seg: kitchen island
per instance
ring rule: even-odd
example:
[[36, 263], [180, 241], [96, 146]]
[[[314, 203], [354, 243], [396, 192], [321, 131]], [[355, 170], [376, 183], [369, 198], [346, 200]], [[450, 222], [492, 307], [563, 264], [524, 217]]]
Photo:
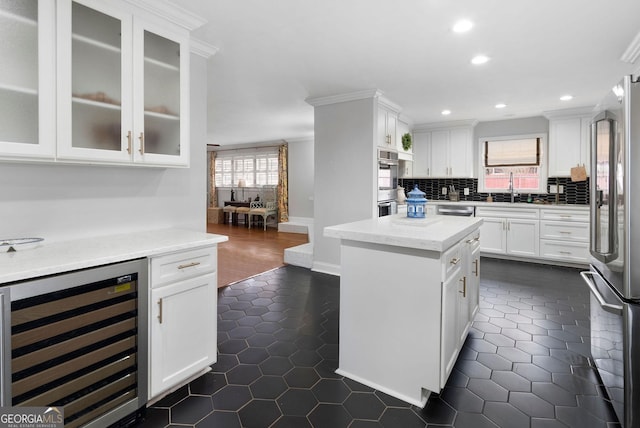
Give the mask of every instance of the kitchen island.
[[456, 360], [478, 307], [479, 261], [479, 229], [483, 219], [468, 217], [436, 216], [418, 219], [395, 215], [327, 227], [324, 231], [325, 236], [341, 239], [340, 329], [339, 366], [337, 373], [412, 404], [423, 408], [431, 391], [439, 392], [443, 388]]

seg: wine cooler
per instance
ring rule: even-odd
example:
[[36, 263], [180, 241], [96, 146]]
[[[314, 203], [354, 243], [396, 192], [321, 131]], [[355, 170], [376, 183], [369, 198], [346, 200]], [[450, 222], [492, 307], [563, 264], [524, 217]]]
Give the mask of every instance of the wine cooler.
[[94, 427], [125, 426], [132, 423], [143, 414], [147, 395], [147, 259], [140, 259], [10, 285], [10, 328], [5, 327], [9, 349], [4, 352], [4, 361], [11, 369], [2, 371], [11, 381], [5, 383], [9, 390], [4, 390], [6, 406], [50, 406], [64, 408], [65, 427]]

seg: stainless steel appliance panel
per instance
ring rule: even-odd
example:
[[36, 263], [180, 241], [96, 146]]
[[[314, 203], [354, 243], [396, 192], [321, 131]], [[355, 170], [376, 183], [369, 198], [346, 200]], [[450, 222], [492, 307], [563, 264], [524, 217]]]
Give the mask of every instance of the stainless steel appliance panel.
[[436, 214], [441, 215], [461, 216], [470, 217], [475, 217], [475, 206], [453, 205], [436, 205]]
[[379, 150], [378, 155], [378, 170], [377, 177], [378, 195], [377, 200], [380, 202], [394, 200], [397, 194], [398, 178], [398, 154], [395, 152], [384, 150]]
[[591, 235], [590, 239], [591, 271], [581, 273], [591, 292], [591, 352], [601, 378], [607, 390], [623, 428], [640, 428], [640, 317], [640, 227], [640, 223], [631, 221], [632, 215], [637, 217], [640, 210], [640, 198], [634, 195], [640, 188], [639, 168], [640, 164], [640, 84], [631, 76], [626, 76], [597, 107], [591, 127], [590, 216]]
[[10, 354], [6, 363], [10, 368], [7, 402], [15, 406], [48, 406], [54, 403], [63, 403], [65, 410], [65, 426], [105, 427], [143, 411], [147, 400], [148, 325], [147, 320], [148, 260], [140, 259], [12, 284], [8, 287], [10, 294]]
[[640, 88], [638, 83], [633, 83], [631, 76], [626, 76], [598, 106], [598, 113], [594, 118], [591, 128], [591, 163], [590, 186], [591, 212], [591, 235], [590, 250], [593, 257], [592, 264], [597, 270], [620, 294], [623, 299], [640, 300], [640, 263], [632, 263], [632, 255], [640, 253], [640, 224], [632, 224], [631, 216], [640, 212], [640, 198], [632, 197], [634, 191], [640, 190], [640, 181], [637, 170], [640, 165]]
[[397, 214], [397, 205], [396, 201], [379, 201], [378, 204], [378, 216], [381, 217], [389, 215]]
[[11, 333], [10, 326], [10, 304], [9, 287], [0, 289], [0, 407], [10, 406], [10, 386], [11, 372], [9, 362], [11, 358], [10, 348], [10, 337]]

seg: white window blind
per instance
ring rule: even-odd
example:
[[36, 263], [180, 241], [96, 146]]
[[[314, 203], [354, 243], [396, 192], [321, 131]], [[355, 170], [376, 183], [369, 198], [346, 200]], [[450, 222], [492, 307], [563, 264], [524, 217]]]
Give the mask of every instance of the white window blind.
[[484, 150], [485, 158], [484, 167], [513, 166], [540, 166], [540, 138], [529, 138], [525, 139], [505, 140], [486, 140]]
[[240, 150], [218, 151], [215, 163], [215, 179], [217, 187], [237, 187], [240, 179], [244, 179], [247, 187], [264, 186], [274, 186], [278, 184], [278, 149], [264, 149], [258, 148], [253, 151], [249, 150]]

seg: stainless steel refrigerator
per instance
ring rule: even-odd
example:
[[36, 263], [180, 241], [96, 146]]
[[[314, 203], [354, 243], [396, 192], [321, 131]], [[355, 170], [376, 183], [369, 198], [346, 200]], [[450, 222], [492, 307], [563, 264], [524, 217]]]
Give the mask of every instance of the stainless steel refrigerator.
[[610, 92], [597, 107], [591, 125], [590, 206], [590, 242], [591, 262], [590, 271], [581, 273], [591, 292], [591, 354], [623, 428], [640, 428], [640, 85], [638, 78], [626, 75]]

